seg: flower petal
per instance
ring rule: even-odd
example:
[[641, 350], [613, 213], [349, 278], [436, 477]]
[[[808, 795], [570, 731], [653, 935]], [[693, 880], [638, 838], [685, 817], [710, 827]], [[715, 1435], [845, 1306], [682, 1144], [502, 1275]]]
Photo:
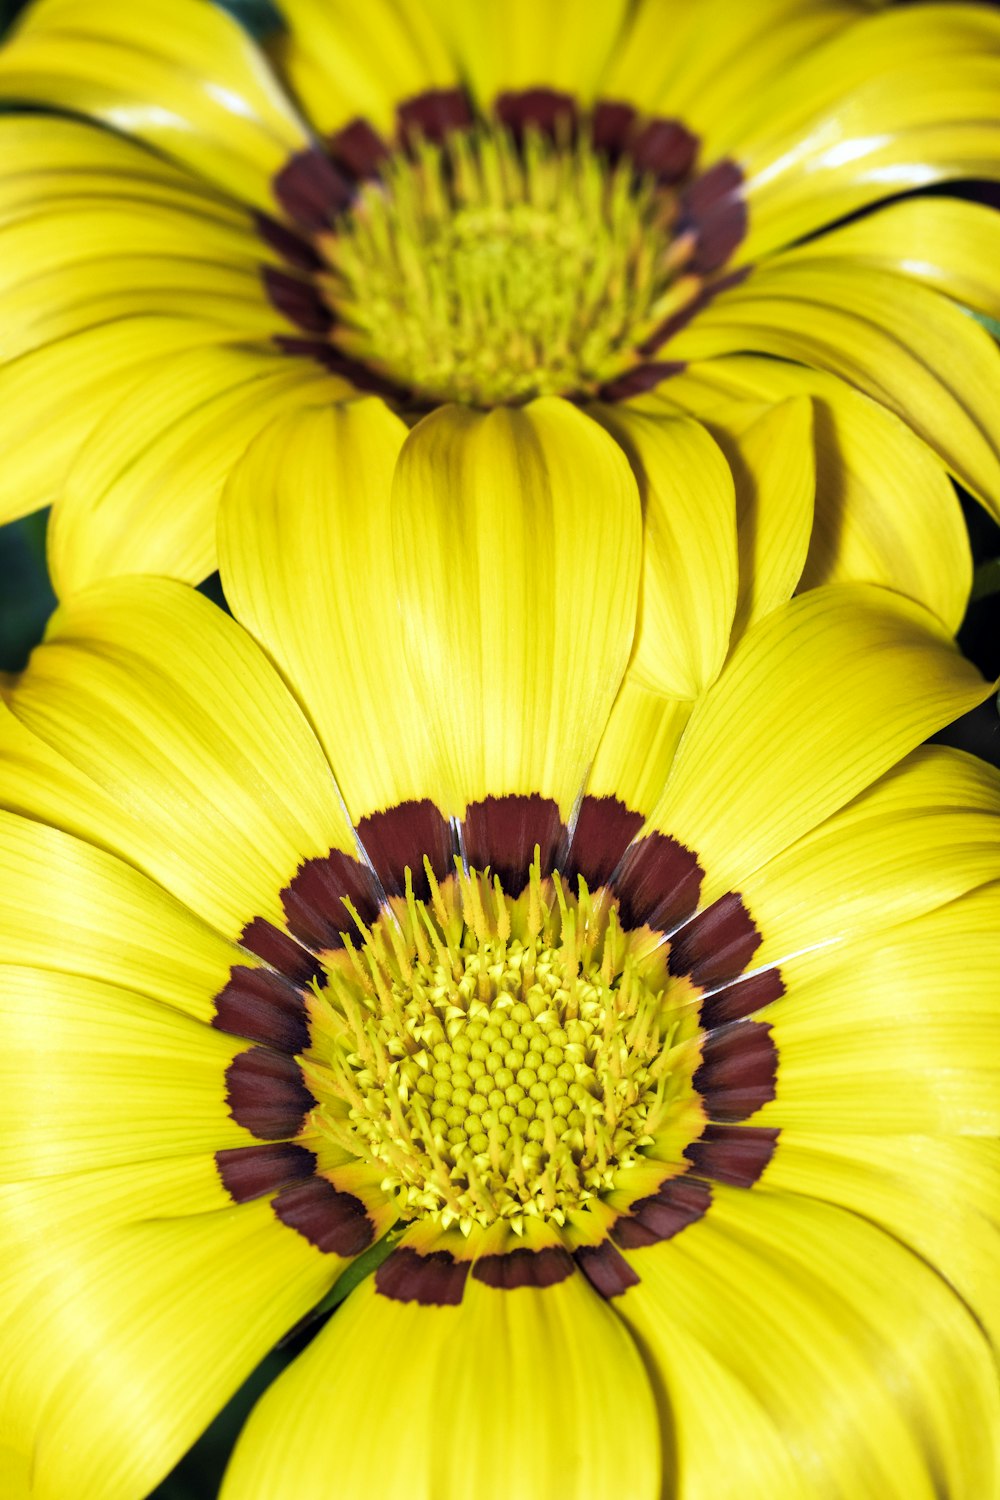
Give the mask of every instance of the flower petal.
[[699, 423], [631, 411], [626, 407], [592, 408], [589, 412], [615, 437], [630, 460], [639, 485], [643, 509], [643, 570], [639, 624], [629, 672], [634, 681], [667, 697], [693, 700], [715, 679], [727, 655], [737, 593], [736, 506], [733, 475], [718, 448]]
[[[263, 1397], [240, 1438], [222, 1489], [223, 1500], [321, 1500], [329, 1493], [331, 1451], [337, 1454], [336, 1489], [341, 1500], [428, 1500], [465, 1493], [472, 1486], [480, 1500], [549, 1500], [604, 1500], [612, 1493], [653, 1500], [660, 1494], [660, 1443], [652, 1397], [639, 1353], [615, 1316], [578, 1273], [552, 1287], [499, 1290], [469, 1278], [460, 1307], [394, 1302], [376, 1293], [371, 1280], [361, 1285], [309, 1348]], [[406, 1349], [406, 1360], [386, 1365], [385, 1350]]]
[[371, 0], [362, 8], [337, 0], [280, 0], [280, 10], [288, 30], [276, 38], [272, 46], [282, 72], [286, 75], [316, 128], [325, 135], [360, 116], [385, 135], [394, 132], [396, 105], [431, 90], [447, 88], [457, 83], [457, 73], [439, 30], [426, 14], [426, 7], [418, 2], [401, 8], [391, 0]]
[[306, 361], [292, 360], [267, 348], [206, 347], [162, 359], [91, 431], [68, 475], [64, 491], [54, 508], [48, 543], [49, 561], [55, 587], [63, 595], [99, 579], [121, 573], [154, 572], [198, 583], [216, 568], [217, 511], [223, 484], [252, 437], [277, 413], [345, 395], [351, 387]]
[[669, 346], [678, 359], [698, 360], [748, 349], [816, 366], [841, 376], [902, 417], [964, 484], [1000, 515], [1000, 459], [995, 438], [995, 392], [1000, 375], [1000, 355], [985, 331], [937, 292], [886, 272], [834, 259], [804, 263], [778, 261], [754, 271], [741, 285], [719, 295]]
[[[471, 801], [511, 794], [537, 794], [555, 801], [565, 822], [580, 792], [631, 649], [641, 562], [640, 508], [636, 486], [623, 454], [605, 433], [568, 403], [544, 398], [520, 410], [502, 409], [484, 416], [454, 406], [434, 413], [413, 430], [402, 451], [393, 486], [393, 528], [396, 588], [419, 710], [434, 744], [437, 784], [428, 790], [443, 810], [460, 817]], [[455, 558], [466, 560], [457, 576]]]
[[4, 1183], [249, 1144], [253, 1138], [230, 1117], [225, 1098], [225, 1069], [244, 1044], [147, 997], [78, 975], [6, 965], [0, 967], [0, 1068], [2, 1075], [0, 1098], [2, 1176]]
[[[730, 1409], [726, 1384], [712, 1382], [720, 1401], [713, 1430], [728, 1433], [730, 1414], [745, 1435], [734, 1456], [742, 1464], [722, 1493], [764, 1500], [829, 1493], [865, 1500], [933, 1500], [934, 1494], [985, 1495], [997, 1487], [1000, 1461], [993, 1438], [1000, 1409], [995, 1359], [974, 1314], [920, 1255], [860, 1217], [814, 1200], [719, 1186], [710, 1213], [666, 1244], [626, 1254], [641, 1279], [616, 1304], [655, 1362], [677, 1378], [673, 1328], [700, 1344], [744, 1391]], [[775, 1489], [775, 1454], [766, 1424], [761, 1458], [755, 1450], [749, 1397], [759, 1403], [766, 1423], [776, 1426], [802, 1477]], [[677, 1436], [682, 1467], [687, 1457], [697, 1475], [699, 1462], [682, 1427]], [[704, 1456], [717, 1477], [718, 1450]], [[693, 1495], [721, 1493], [703, 1482]]]
[[220, 8], [190, 0], [147, 0], [140, 10], [119, 0], [91, 0], [84, 10], [72, 0], [39, 0], [29, 9], [0, 53], [0, 97], [19, 102], [58, 108], [93, 117], [164, 152], [234, 196], [265, 208], [274, 208], [268, 182], [289, 157], [309, 144], [304, 126], [247, 34]]
[[0, 1284], [0, 1333], [6, 1350], [0, 1396], [9, 1433], [32, 1462], [32, 1500], [140, 1500], [167, 1473], [277, 1340], [323, 1296], [344, 1263], [320, 1253], [276, 1221], [267, 1202], [223, 1207], [211, 1157], [119, 1168], [2, 1190], [0, 1209], [5, 1255]]
[[963, 305], [995, 319], [1000, 317], [1000, 296], [993, 270], [1000, 257], [1000, 219], [995, 210], [980, 204], [944, 197], [921, 197], [898, 201], [783, 253], [782, 260], [787, 264], [834, 257], [855, 261], [906, 275], [937, 289]]
[[883, 930], [946, 903], [988, 881], [1000, 879], [1000, 785], [993, 767], [945, 747], [920, 747], [845, 808], [741, 882], [741, 893], [762, 936], [753, 959], [753, 970], [765, 968], [815, 948], [826, 951], [866, 933]]
[[808, 394], [813, 402], [816, 455], [816, 494], [812, 538], [801, 582], [803, 588], [850, 581], [881, 583], [926, 604], [951, 628], [956, 630], [965, 612], [972, 580], [972, 564], [967, 529], [954, 489], [940, 463], [904, 421], [833, 374], [771, 359], [734, 355], [700, 363], [662, 387], [664, 396], [702, 417], [724, 447], [726, 430], [741, 430], [746, 419], [742, 406]]
[[994, 883], [903, 925], [852, 943], [848, 952], [817, 953], [790, 960], [782, 971], [788, 994], [765, 1011], [780, 1058], [777, 1099], [764, 1107], [755, 1123], [830, 1131], [997, 1135], [1000, 1125], [1000, 1023], [996, 1003], [996, 976], [1000, 955], [1000, 885]]
[[989, 688], [959, 655], [940, 626], [919, 606], [885, 590], [857, 584], [813, 590], [767, 616], [744, 637], [720, 678], [695, 708], [662, 800], [652, 816], [653, 824], [696, 851], [707, 873], [701, 900], [708, 902], [739, 885], [750, 873], [847, 802], [934, 731], [983, 699]]
[[392, 555], [390, 504], [392, 477], [407, 428], [382, 402], [369, 398], [335, 408], [307, 411], [272, 424], [238, 465], [224, 495], [219, 526], [220, 563], [227, 597], [240, 620], [259, 640], [297, 692], [336, 773], [346, 804], [355, 822], [373, 811], [427, 796], [434, 766], [402, 652], [407, 623], [399, 611], [391, 581]]
[[[323, 754], [288, 692], [256, 646], [225, 614], [193, 591], [166, 579], [115, 579], [71, 597], [55, 615], [47, 636], [9, 696], [15, 714], [138, 819], [128, 856], [192, 908], [229, 935], [236, 935], [254, 915], [284, 924], [280, 893], [303, 860], [341, 848], [353, 854], [357, 845]], [[93, 813], [99, 843], [102, 797], [96, 798]]]

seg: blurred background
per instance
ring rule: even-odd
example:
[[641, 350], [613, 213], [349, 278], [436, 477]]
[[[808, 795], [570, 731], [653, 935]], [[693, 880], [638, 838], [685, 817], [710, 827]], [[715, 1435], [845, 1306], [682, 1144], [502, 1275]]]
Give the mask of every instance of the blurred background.
[[[56, 601], [50, 587], [45, 559], [46, 511], [0, 528], [0, 672], [20, 671], [41, 635]], [[180, 1464], [155, 1492], [151, 1500], [215, 1500], [227, 1458], [241, 1426], [257, 1397], [311, 1338], [317, 1325], [295, 1333], [267, 1358]], [[974, 594], [958, 639], [964, 652], [989, 677], [1000, 675], [1000, 529], [969, 497], [962, 495], [976, 567]], [[994, 698], [934, 738], [976, 754], [1000, 767], [1000, 718]], [[256, 34], [263, 34], [276, 20], [270, 0], [215, 0]], [[998, 186], [970, 183], [950, 186], [947, 191], [1000, 206]], [[0, 0], [0, 32], [8, 26], [26, 0]], [[203, 586], [203, 591], [225, 606], [217, 575]], [[1000, 336], [1000, 328], [989, 329]]]

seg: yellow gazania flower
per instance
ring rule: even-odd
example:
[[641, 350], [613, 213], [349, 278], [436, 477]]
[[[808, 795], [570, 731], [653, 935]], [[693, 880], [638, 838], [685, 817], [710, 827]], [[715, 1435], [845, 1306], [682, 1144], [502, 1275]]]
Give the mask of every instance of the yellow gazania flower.
[[359, 1254], [386, 1255], [255, 1409], [224, 1481], [224, 1500], [588, 1500], [716, 1497], [993, 1500], [1000, 1493], [997, 1250], [1000, 1089], [1000, 779], [980, 761], [919, 742], [986, 692], [927, 610], [873, 585], [833, 585], [763, 609], [693, 706], [643, 686], [647, 657], [696, 661], [717, 625], [710, 591], [675, 616], [644, 550], [638, 493], [620, 449], [567, 403], [546, 399], [513, 413], [432, 415], [412, 432], [373, 399], [282, 419], [251, 446], [223, 499], [220, 553], [236, 622], [175, 580], [107, 579], [66, 600], [3, 711], [0, 835], [0, 1235], [0, 1438], [36, 1500], [141, 1500], [280, 1335], [317, 1305]]
[[0, 99], [68, 111], [111, 128], [35, 114], [0, 119], [0, 345], [10, 362], [0, 381], [6, 428], [0, 518], [55, 501], [50, 563], [61, 593], [100, 575], [149, 570], [196, 581], [215, 567], [215, 514], [222, 483], [248, 442], [276, 412], [373, 389], [408, 417], [451, 399], [486, 407], [546, 394], [615, 403], [627, 448], [635, 408], [694, 410], [726, 444], [769, 405], [802, 392], [815, 399], [821, 468], [816, 530], [803, 585], [854, 578], [891, 583], [956, 625], [968, 595], [971, 562], [948, 469], [1000, 514], [996, 349], [960, 305], [999, 317], [1000, 222], [988, 209], [939, 197], [895, 203], [843, 228], [829, 226], [888, 197], [950, 177], [999, 175], [1000, 17], [988, 6], [919, 4], [883, 11], [860, 0], [609, 1], [568, 14], [562, 0], [369, 0], [362, 8], [321, 0], [279, 0], [285, 28], [262, 52], [226, 14], [202, 0], [35, 0], [0, 54]]

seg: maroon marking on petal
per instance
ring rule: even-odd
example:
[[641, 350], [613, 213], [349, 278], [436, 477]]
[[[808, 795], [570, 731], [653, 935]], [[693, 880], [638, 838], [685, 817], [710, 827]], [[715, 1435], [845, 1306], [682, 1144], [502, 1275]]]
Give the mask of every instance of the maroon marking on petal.
[[262, 274], [265, 289], [272, 307], [276, 307], [282, 315], [307, 333], [328, 333], [333, 324], [333, 318], [328, 307], [324, 306], [323, 299], [312, 283], [273, 266], [264, 266]]
[[226, 1100], [232, 1119], [260, 1139], [273, 1140], [291, 1137], [297, 1134], [307, 1113], [316, 1103], [306, 1087], [299, 1067], [291, 1057], [258, 1046], [237, 1054], [226, 1070]]
[[382, 163], [390, 153], [388, 145], [366, 120], [357, 118], [328, 138], [327, 149], [338, 165], [344, 169], [357, 181], [377, 177]]
[[261, 238], [290, 264], [306, 271], [316, 271], [322, 267], [321, 259], [310, 243], [276, 220], [257, 211], [254, 215], [255, 227]]
[[707, 1124], [701, 1137], [686, 1148], [684, 1154], [700, 1176], [731, 1185], [748, 1188], [756, 1182], [772, 1158], [779, 1133], [778, 1128], [766, 1128]]
[[282, 1143], [225, 1149], [215, 1152], [216, 1165], [223, 1185], [235, 1202], [242, 1203], [275, 1191], [290, 1183], [310, 1177], [315, 1169], [316, 1157], [310, 1150], [292, 1143]]
[[470, 1266], [469, 1261], [457, 1261], [446, 1251], [436, 1251], [424, 1256], [406, 1246], [392, 1252], [375, 1272], [375, 1285], [378, 1293], [393, 1300], [404, 1302], [417, 1302], [423, 1305], [459, 1305], [461, 1301]]
[[619, 898], [622, 925], [627, 929], [648, 925], [654, 929], [669, 932], [696, 909], [703, 873], [694, 853], [670, 836], [654, 833], [630, 846], [611, 880], [611, 886]]
[[581, 803], [567, 862], [567, 873], [571, 875], [581, 874], [591, 889], [607, 883], [644, 821], [643, 815], [629, 810], [622, 801], [610, 796], [586, 796]]
[[474, 119], [470, 103], [465, 90], [454, 88], [430, 90], [400, 103], [397, 108], [398, 139], [404, 147], [420, 139], [440, 144], [450, 132], [470, 127]]
[[463, 824], [466, 855], [470, 866], [480, 871], [489, 866], [492, 873], [499, 875], [504, 891], [511, 896], [519, 895], [527, 883], [535, 846], [539, 847], [541, 872], [543, 876], [550, 873], [565, 832], [556, 803], [537, 794], [489, 797], [468, 806]]
[[215, 999], [216, 1012], [211, 1025], [223, 1032], [268, 1045], [290, 1054], [301, 1052], [307, 1046], [310, 1037], [303, 993], [282, 976], [268, 969], [233, 966], [228, 982]]
[[303, 948], [289, 936], [261, 917], [255, 917], [243, 930], [238, 939], [239, 944], [276, 969], [299, 986], [306, 986], [325, 977], [323, 968], [314, 955]]
[[529, 127], [554, 138], [564, 130], [575, 125], [577, 117], [577, 108], [573, 96], [545, 88], [534, 88], [529, 90], [502, 92], [494, 101], [494, 113], [519, 141]]
[[701, 1004], [701, 1022], [706, 1029], [713, 1029], [748, 1016], [784, 995], [785, 987], [779, 971], [774, 967], [735, 981], [704, 997]]
[[629, 104], [613, 101], [604, 101], [597, 104], [592, 113], [590, 127], [592, 141], [594, 148], [610, 157], [612, 161], [617, 161], [623, 153], [632, 134], [637, 117], [635, 109]]
[[307, 1180], [284, 1188], [275, 1197], [272, 1206], [276, 1215], [282, 1223], [295, 1230], [322, 1252], [347, 1257], [356, 1256], [374, 1241], [374, 1226], [361, 1200], [349, 1193], [340, 1192], [326, 1178], [313, 1176]]
[[718, 163], [693, 181], [683, 193], [677, 233], [693, 228], [697, 236], [697, 246], [689, 265], [696, 274], [705, 274], [721, 267], [740, 244], [746, 233], [748, 221], [747, 206], [743, 195], [744, 175], [737, 163], [726, 160]]
[[684, 371], [687, 362], [681, 361], [654, 361], [640, 364], [600, 388], [598, 394], [601, 399], [611, 402], [624, 401], [654, 389], [665, 380]]
[[702, 1097], [709, 1117], [716, 1122], [735, 1123], [747, 1118], [775, 1097], [778, 1056], [769, 1023], [744, 1020], [705, 1036], [702, 1049], [702, 1060], [693, 1076], [693, 1086]]
[[294, 221], [311, 232], [325, 228], [350, 204], [353, 194], [353, 184], [337, 168], [323, 148], [314, 146], [300, 152], [291, 158], [274, 178], [273, 189], [277, 200]]
[[522, 1287], [544, 1288], [561, 1282], [574, 1272], [573, 1259], [563, 1247], [551, 1246], [537, 1251], [520, 1247], [506, 1253], [483, 1256], [473, 1264], [472, 1276], [487, 1285], [502, 1290], [510, 1290]]
[[677, 120], [652, 119], [642, 127], [629, 146], [629, 154], [638, 172], [652, 174], [663, 186], [676, 183], [686, 176], [693, 166], [698, 148], [698, 139]]
[[320, 364], [331, 373], [351, 382], [357, 389], [382, 396], [389, 401], [397, 403], [406, 397], [407, 393], [403, 388], [357, 361], [345, 355], [330, 342], [276, 334], [271, 341], [281, 352], [292, 356], [312, 359]]
[[622, 1294], [631, 1287], [639, 1283], [640, 1277], [608, 1239], [596, 1246], [582, 1246], [575, 1251], [575, 1258], [580, 1269], [594, 1288], [606, 1299]]
[[414, 892], [418, 899], [426, 899], [431, 893], [423, 861], [426, 856], [437, 879], [441, 880], [453, 871], [454, 850], [450, 824], [429, 799], [407, 801], [362, 819], [357, 823], [357, 832], [387, 895], [399, 895], [405, 892], [405, 869], [410, 867]]
[[329, 854], [304, 861], [281, 896], [288, 926], [294, 936], [311, 948], [320, 951], [342, 946], [344, 932], [357, 932], [354, 920], [344, 903], [345, 898], [349, 899], [365, 924], [371, 923], [379, 913], [380, 899], [372, 874], [362, 863], [340, 851], [331, 850]]
[[670, 974], [688, 974], [699, 987], [705, 988], [731, 981], [744, 971], [761, 941], [761, 937], [738, 892], [729, 892], [690, 920], [672, 939], [669, 961]]
[[704, 1216], [711, 1204], [711, 1189], [708, 1184], [682, 1177], [670, 1180], [661, 1187], [657, 1193], [635, 1203], [626, 1215], [618, 1219], [612, 1231], [612, 1236], [616, 1243], [626, 1250], [640, 1248], [671, 1238]]

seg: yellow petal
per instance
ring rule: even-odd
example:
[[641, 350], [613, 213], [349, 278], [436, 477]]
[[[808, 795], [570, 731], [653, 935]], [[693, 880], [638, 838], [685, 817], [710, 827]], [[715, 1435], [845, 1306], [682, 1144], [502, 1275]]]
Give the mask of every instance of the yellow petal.
[[324, 373], [317, 364], [264, 349], [206, 347], [163, 359], [94, 427], [70, 471], [63, 493], [54, 508], [48, 541], [49, 566], [57, 593], [66, 594], [100, 578], [122, 573], [155, 572], [197, 583], [216, 568], [217, 509], [224, 483], [247, 444], [273, 416], [311, 402], [334, 400], [351, 390], [346, 382]]
[[997, 1135], [1000, 1124], [1000, 1019], [996, 1003], [996, 976], [1000, 955], [1000, 886], [994, 883], [900, 926], [852, 943], [846, 952], [812, 954], [790, 960], [782, 971], [789, 994], [767, 1010], [780, 1060], [777, 1099], [760, 1110], [759, 1123], [827, 1131]]
[[5, 1183], [248, 1144], [254, 1139], [230, 1117], [225, 1100], [225, 1069], [246, 1044], [135, 992], [81, 976], [9, 965], [0, 968], [0, 1120], [0, 1170]]
[[434, 745], [438, 782], [431, 793], [444, 810], [460, 816], [469, 802], [488, 796], [537, 793], [557, 801], [564, 821], [579, 794], [631, 650], [641, 562], [640, 508], [635, 482], [620, 450], [598, 426], [564, 401], [543, 398], [520, 410], [503, 409], [484, 416], [454, 406], [430, 415], [413, 432], [402, 450], [392, 490], [395, 583], [419, 709]]
[[280, 11], [288, 29], [275, 38], [271, 48], [318, 131], [326, 135], [360, 116], [388, 137], [394, 133], [396, 105], [432, 90], [454, 87], [459, 77], [439, 31], [418, 2], [401, 8], [390, 0], [370, 0], [363, 8], [339, 0], [282, 0]]
[[806, 397], [796, 397], [758, 412], [746, 404], [730, 425], [709, 421], [710, 429], [729, 460], [735, 480], [739, 553], [739, 591], [733, 635], [738, 638], [750, 625], [790, 599], [800, 579], [807, 555], [813, 526], [816, 477], [812, 405]]
[[996, 1141], [977, 1139], [935, 1139], [924, 1136], [886, 1136], [800, 1133], [782, 1130], [779, 1149], [768, 1168], [768, 1189], [814, 1197], [836, 1204], [883, 1226], [939, 1269], [982, 1320], [995, 1344], [1000, 1342], [1000, 1291], [995, 1273], [1000, 1244], [1000, 1158]]
[[923, 747], [809, 835], [742, 881], [741, 892], [763, 938], [752, 960], [755, 971], [816, 948], [827, 950], [844, 944], [869, 931], [886, 928], [944, 904], [986, 882], [1000, 879], [1000, 780], [991, 765], [942, 747]]
[[[744, 1390], [743, 1400], [715, 1411], [715, 1430], [728, 1447], [730, 1420], [743, 1428], [732, 1448], [745, 1468], [731, 1493], [776, 1500], [830, 1493], [862, 1500], [932, 1500], [941, 1493], [968, 1497], [992, 1494], [1000, 1481], [1000, 1459], [994, 1439], [1000, 1408], [995, 1359], [974, 1314], [922, 1257], [863, 1218], [815, 1200], [719, 1187], [708, 1216], [666, 1244], [627, 1255], [642, 1280], [617, 1303], [655, 1361], [670, 1369], [673, 1326], [704, 1347]], [[774, 1487], [774, 1443], [767, 1440], [759, 1458], [753, 1440], [755, 1418], [750, 1396], [780, 1433], [803, 1480]]]
[[565, 92], [587, 105], [601, 89], [608, 57], [629, 8], [624, 0], [611, 0], [587, 11], [586, 24], [568, 24], [562, 0], [485, 0], [474, 6], [454, 6], [446, 0], [429, 0], [428, 5], [455, 55], [479, 105], [487, 109], [499, 93], [540, 88]]
[[638, 683], [627, 673], [615, 701], [588, 777], [587, 790], [590, 795], [615, 797], [631, 809], [644, 809], [655, 805], [666, 783], [678, 744], [691, 715], [692, 702], [666, 698]]
[[920, 606], [886, 591], [858, 584], [811, 591], [768, 615], [744, 637], [722, 675], [696, 707], [678, 751], [670, 781], [652, 821], [698, 853], [707, 874], [701, 897], [707, 901], [739, 885], [752, 871], [850, 800], [935, 730], [982, 700], [989, 688], [957, 652], [941, 627]]
[[[17, 1450], [31, 1456], [34, 1500], [141, 1500], [168, 1472], [278, 1339], [322, 1297], [344, 1263], [321, 1253], [276, 1221], [267, 1202], [211, 1208], [186, 1163], [98, 1171], [0, 1193], [0, 1221], [6, 1252], [0, 1279], [0, 1333], [5, 1351], [0, 1406]], [[171, 1182], [170, 1205], [156, 1206], [148, 1188], [152, 1176]], [[197, 1169], [213, 1171], [210, 1158]]]
[[433, 777], [432, 751], [416, 703], [402, 648], [407, 626], [393, 595], [390, 501], [392, 478], [407, 428], [380, 400], [365, 399], [334, 408], [306, 411], [272, 424], [250, 448], [227, 488], [220, 517], [219, 550], [226, 595], [237, 615], [277, 663], [303, 703], [335, 772], [349, 811], [355, 821], [376, 810], [427, 796]]
[[0, 368], [0, 405], [16, 419], [8, 421], [4, 439], [5, 462], [0, 473], [0, 523], [52, 503], [61, 494], [70, 465], [97, 422], [115, 407], [129, 388], [163, 358], [185, 348], [204, 349], [233, 340], [232, 326], [204, 319], [137, 316], [91, 328], [28, 353]]
[[627, 455], [637, 479], [643, 507], [643, 566], [640, 614], [630, 672], [636, 683], [671, 698], [694, 699], [715, 679], [727, 654], [737, 592], [736, 506], [733, 475], [721, 452], [700, 424], [632, 411], [625, 407], [592, 408], [589, 412], [615, 437]]
[[291, 155], [310, 144], [304, 126], [247, 34], [222, 9], [192, 0], [147, 0], [140, 9], [117, 0], [93, 0], [83, 9], [71, 0], [39, 0], [27, 12], [0, 53], [0, 95], [6, 100], [64, 109], [92, 117], [171, 156], [232, 195], [262, 207], [273, 207], [268, 182]]
[[228, 980], [231, 965], [248, 962], [248, 956], [135, 869], [102, 850], [57, 829], [8, 813], [0, 813], [0, 946], [4, 963], [35, 966], [96, 978], [141, 993], [207, 1022], [213, 1015], [212, 999]]
[[138, 820], [130, 857], [199, 914], [233, 936], [255, 915], [283, 922], [279, 894], [304, 858], [357, 847], [325, 758], [293, 699], [259, 649], [225, 614], [195, 592], [165, 579], [115, 579], [71, 597], [54, 616], [47, 638], [10, 694], [10, 705], [18, 716]]
[[672, 355], [695, 361], [741, 350], [753, 350], [816, 366], [838, 375], [901, 416], [966, 486], [1000, 514], [1000, 459], [997, 448], [994, 393], [1000, 374], [1000, 356], [988, 334], [938, 293], [879, 270], [832, 259], [788, 264], [780, 259], [754, 272], [741, 286], [724, 293], [669, 344]]
[[663, 391], [683, 408], [698, 413], [724, 446], [726, 430], [743, 430], [746, 402], [754, 412], [759, 401], [777, 401], [805, 392], [813, 399], [816, 481], [813, 534], [800, 586], [816, 587], [826, 583], [858, 581], [883, 584], [926, 604], [952, 629], [957, 629], [965, 612], [973, 575], [967, 528], [953, 487], [937, 458], [902, 420], [834, 375], [776, 360], [737, 356], [703, 362], [671, 380]]
[[[336, 1488], [339, 1500], [433, 1500], [474, 1491], [478, 1500], [605, 1500], [611, 1494], [653, 1500], [660, 1496], [660, 1440], [652, 1396], [638, 1351], [613, 1312], [577, 1273], [555, 1286], [498, 1291], [469, 1277], [460, 1307], [393, 1302], [376, 1293], [370, 1280], [357, 1289], [323, 1332], [259, 1402], [238, 1444], [222, 1489], [223, 1500], [320, 1500], [329, 1494], [331, 1451], [337, 1454]], [[385, 1350], [406, 1349], [406, 1360], [386, 1364]]]
[[834, 257], [855, 260], [924, 282], [964, 305], [995, 319], [1000, 317], [1000, 295], [993, 270], [1000, 259], [1000, 219], [995, 210], [982, 205], [944, 197], [926, 197], [901, 200], [784, 253], [785, 263]]

